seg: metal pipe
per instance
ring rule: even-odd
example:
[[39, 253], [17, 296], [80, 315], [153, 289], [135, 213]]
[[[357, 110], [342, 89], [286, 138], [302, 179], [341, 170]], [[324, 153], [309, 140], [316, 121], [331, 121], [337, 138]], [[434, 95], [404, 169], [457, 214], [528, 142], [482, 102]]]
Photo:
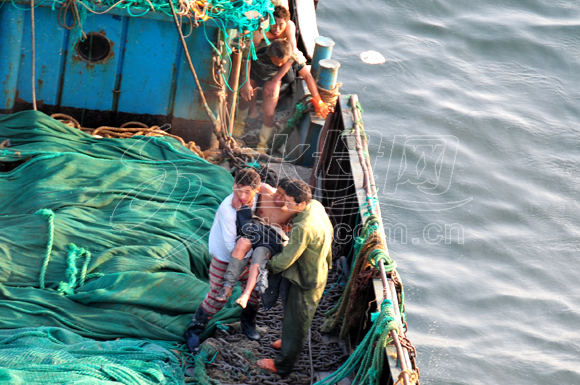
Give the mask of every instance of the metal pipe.
[[384, 265], [384, 261], [382, 259], [380, 260], [379, 261], [379, 268], [381, 276], [381, 280], [383, 285], [383, 298], [387, 298], [388, 297], [387, 293], [388, 283], [386, 275], [386, 273]]
[[407, 366], [404, 357], [404, 355], [396, 330], [392, 330], [391, 333], [397, 352], [397, 353], [401, 367], [401, 371], [403, 376], [403, 380], [405, 385], [410, 385], [409, 374], [408, 376], [407, 370]]
[[318, 86], [324, 89], [329, 90], [333, 90], [336, 86], [338, 70], [341, 64], [337, 61], [332, 59], [323, 59], [319, 61], [319, 76], [317, 82]]
[[[388, 283], [389, 283], [389, 287], [391, 292], [395, 294], [393, 294], [392, 302], [393, 300], [395, 314], [398, 318], [402, 320], [402, 318], [401, 314], [399, 310], [399, 306], [398, 299], [396, 295], [396, 289], [392, 280], [389, 280]], [[404, 354], [405, 352], [404, 357], [406, 361], [408, 367], [411, 367], [411, 363], [409, 358], [408, 351], [405, 347], [402, 347]], [[404, 331], [402, 327], [402, 322], [401, 324], [400, 322], [399, 327], [398, 335], [402, 336], [406, 336]]]
[[230, 88], [233, 92], [228, 96], [228, 100], [230, 104], [230, 111], [228, 131], [230, 136], [232, 135], [234, 123], [235, 123], [235, 115], [238, 93], [239, 82], [241, 67], [241, 54], [237, 47], [233, 47], [231, 55], [231, 62], [232, 70], [229, 77], [228, 82]]
[[311, 73], [314, 79], [317, 81], [319, 73], [319, 61], [323, 59], [330, 59], [332, 51], [332, 47], [336, 44], [333, 40], [329, 38], [321, 36], [314, 38], [315, 44], [311, 68]]
[[[354, 107], [356, 102], [358, 102], [358, 99], [356, 95], [351, 95], [350, 101], [351, 103], [351, 107], [353, 111], [354, 121], [353, 125], [355, 133], [356, 149], [363, 172], [363, 186], [365, 190], [367, 197], [373, 197], [371, 189], [370, 191], [369, 175], [368, 177], [369, 171], [366, 162], [364, 158], [362, 140], [360, 136], [360, 128], [358, 123], [355, 122], [360, 121], [360, 117], [358, 113], [358, 110]], [[373, 214], [371, 205], [367, 209]]]

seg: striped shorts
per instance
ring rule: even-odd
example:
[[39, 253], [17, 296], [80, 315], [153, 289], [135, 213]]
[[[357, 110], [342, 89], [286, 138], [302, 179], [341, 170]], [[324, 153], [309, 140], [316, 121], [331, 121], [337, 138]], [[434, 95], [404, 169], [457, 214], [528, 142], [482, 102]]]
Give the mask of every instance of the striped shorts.
[[[208, 314], [213, 315], [220, 311], [228, 301], [218, 301], [215, 297], [221, 290], [223, 283], [223, 278], [229, 263], [221, 261], [215, 257], [213, 255], [209, 271], [209, 291], [201, 305]], [[253, 306], [257, 306], [260, 301], [260, 293], [255, 290], [253, 290], [247, 304]], [[238, 279], [242, 286], [242, 290], [245, 289], [249, 273], [249, 269], [247, 267]]]

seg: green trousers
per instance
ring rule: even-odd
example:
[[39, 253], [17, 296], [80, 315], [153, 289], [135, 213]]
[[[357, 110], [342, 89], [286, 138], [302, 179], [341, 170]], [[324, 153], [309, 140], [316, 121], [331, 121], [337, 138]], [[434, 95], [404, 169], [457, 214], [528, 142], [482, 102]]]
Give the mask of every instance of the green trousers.
[[283, 375], [289, 374], [297, 361], [305, 343], [311, 323], [323, 294], [325, 283], [314, 289], [305, 290], [291, 282], [286, 303], [284, 307], [284, 313], [282, 333], [282, 344], [280, 352], [274, 361], [278, 374]]

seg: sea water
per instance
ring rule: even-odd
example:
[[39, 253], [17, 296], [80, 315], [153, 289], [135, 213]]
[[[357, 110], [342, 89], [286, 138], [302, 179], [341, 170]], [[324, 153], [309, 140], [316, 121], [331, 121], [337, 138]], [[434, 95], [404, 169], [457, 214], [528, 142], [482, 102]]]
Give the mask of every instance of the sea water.
[[[327, 0], [318, 4], [319, 33], [336, 41], [332, 57], [341, 63], [338, 77], [344, 94], [357, 93], [362, 104], [365, 130], [372, 140], [370, 149], [391, 256], [398, 262], [398, 271], [403, 278], [410, 338], [417, 348], [422, 384], [580, 384], [580, 203], [580, 2], [545, 0], [436, 1], [422, 0], [371, 0], [363, 1]], [[385, 64], [371, 65], [361, 62], [360, 53], [372, 49], [385, 57]]]

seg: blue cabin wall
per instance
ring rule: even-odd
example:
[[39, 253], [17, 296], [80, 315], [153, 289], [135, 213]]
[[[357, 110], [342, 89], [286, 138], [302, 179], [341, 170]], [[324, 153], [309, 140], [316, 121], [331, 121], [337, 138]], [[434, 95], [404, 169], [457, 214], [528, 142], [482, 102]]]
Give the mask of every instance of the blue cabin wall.
[[[182, 46], [172, 18], [152, 12], [144, 17], [128, 17], [123, 9], [100, 15], [88, 13], [83, 24], [83, 31], [103, 34], [111, 42], [112, 50], [105, 60], [92, 64], [80, 58], [75, 48], [81, 34], [78, 28], [70, 30], [61, 27], [57, 21], [58, 11], [50, 8], [51, 3], [35, 7], [35, 75], [36, 98], [39, 109], [47, 113], [61, 112], [69, 114], [87, 127], [105, 125], [118, 126], [129, 120], [138, 120], [150, 125], [172, 123], [172, 132], [188, 140], [194, 140], [203, 148], [213, 147], [215, 143], [212, 125], [201, 103], [200, 95], [184, 55]], [[0, 113], [8, 113], [31, 108], [32, 102], [30, 10], [23, 4], [0, 2]], [[217, 115], [219, 103], [218, 88], [213, 77], [215, 52], [208, 39], [216, 46], [221, 34], [216, 27], [203, 25], [193, 31], [186, 41], [195, 69], [210, 108]], [[185, 33], [189, 32], [189, 26], [184, 26]]]

